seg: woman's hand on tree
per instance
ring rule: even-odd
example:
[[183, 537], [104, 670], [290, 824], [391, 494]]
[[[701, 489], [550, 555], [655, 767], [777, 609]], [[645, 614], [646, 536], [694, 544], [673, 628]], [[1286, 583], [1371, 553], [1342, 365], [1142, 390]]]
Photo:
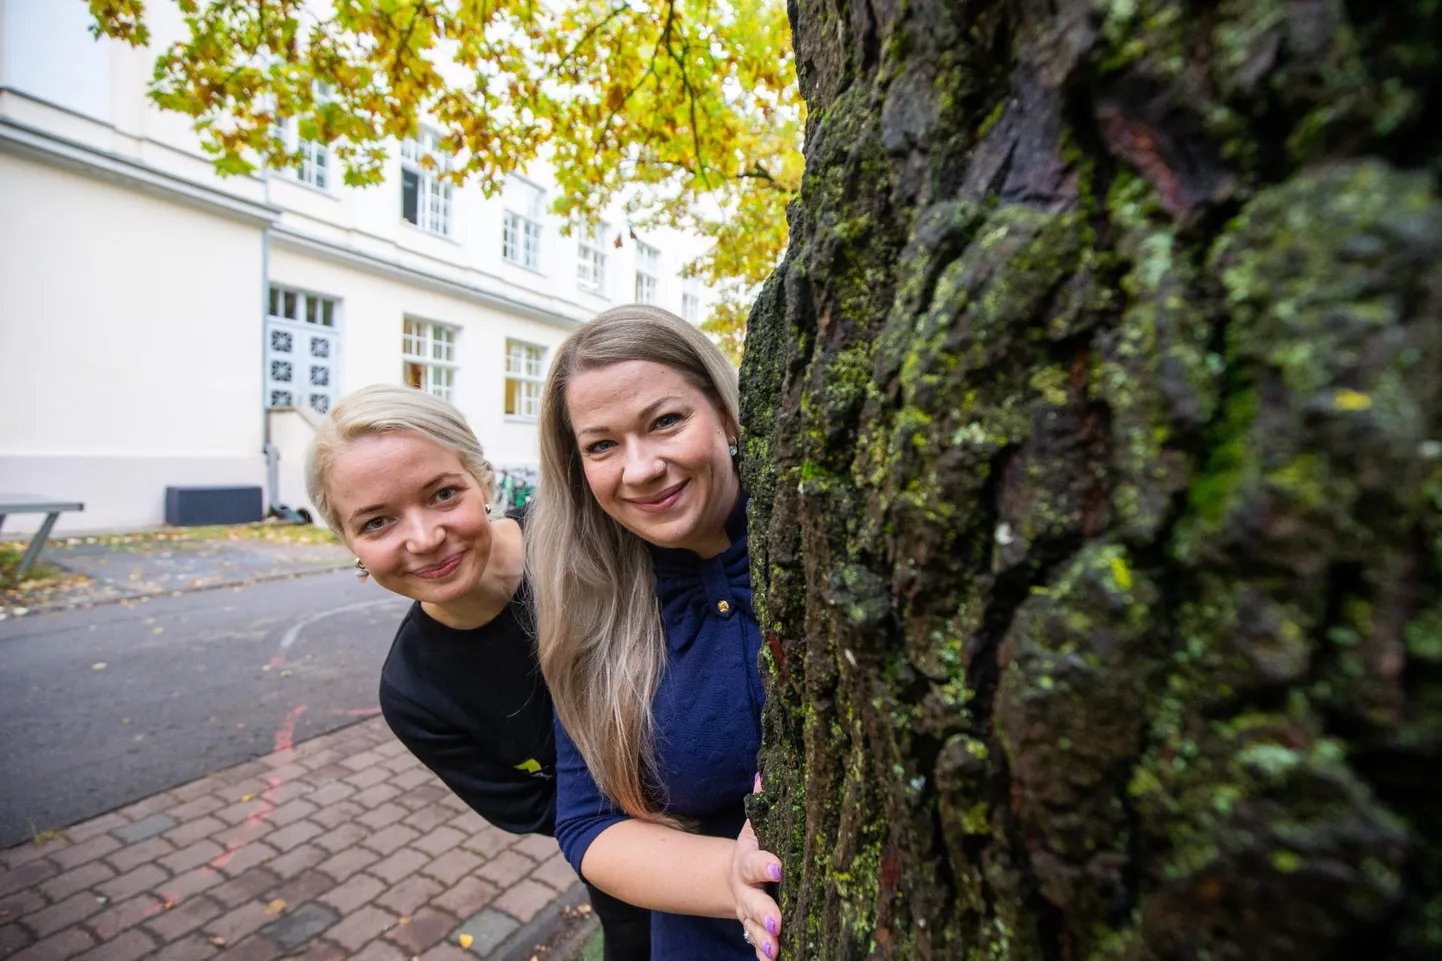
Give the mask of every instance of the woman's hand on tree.
[[[781, 881], [781, 863], [774, 854], [760, 850], [759, 842], [748, 819], [738, 837], [732, 861], [731, 882], [738, 918], [742, 923], [747, 939], [754, 946], [758, 961], [770, 961], [778, 956], [781, 919], [779, 907], [767, 890], [766, 885]], [[755, 790], [761, 790], [758, 776]]]

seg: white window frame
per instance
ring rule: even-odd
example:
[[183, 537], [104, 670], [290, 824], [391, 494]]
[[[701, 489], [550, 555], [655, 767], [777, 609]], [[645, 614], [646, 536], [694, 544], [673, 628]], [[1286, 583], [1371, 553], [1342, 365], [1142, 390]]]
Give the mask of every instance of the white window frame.
[[445, 400], [454, 402], [455, 377], [459, 367], [456, 361], [456, 343], [459, 327], [413, 317], [407, 316], [403, 319], [402, 344], [402, 383], [419, 388]]
[[[402, 141], [400, 151], [402, 166], [402, 219], [427, 232], [448, 237], [452, 234], [454, 186], [440, 177], [451, 168], [453, 157], [440, 147], [441, 135], [434, 130], [422, 129], [417, 138], [408, 138]], [[405, 215], [405, 173], [412, 173], [416, 178], [416, 218], [413, 222]], [[428, 157], [432, 163], [429, 169], [423, 161]]]
[[660, 249], [637, 240], [635, 290], [635, 302], [643, 304], [656, 304], [658, 299], [660, 264]]
[[[281, 168], [279, 172], [287, 178], [328, 193], [331, 188], [332, 154], [328, 144], [300, 137], [298, 119], [294, 117], [277, 118], [272, 127], [272, 134], [281, 141], [287, 152], [298, 152], [302, 155], [300, 165]], [[314, 92], [316, 101], [322, 103], [330, 98], [330, 89], [328, 85], [316, 81]]]
[[[508, 338], [506, 342], [504, 411], [506, 419], [533, 422], [538, 420], [544, 381], [544, 363], [547, 349], [543, 346]], [[517, 402], [512, 410], [512, 387], [515, 383]]]
[[270, 317], [332, 329], [337, 327], [338, 312], [336, 308], [338, 298], [311, 293], [271, 282], [268, 293], [267, 310]]
[[577, 230], [578, 244], [577, 283], [581, 289], [604, 296], [606, 257], [603, 238], [608, 233], [608, 225], [599, 221], [588, 224], [584, 224]]
[[683, 290], [681, 305], [681, 315], [684, 320], [693, 325], [699, 324], [700, 316], [700, 299], [698, 294], [691, 290]]
[[544, 190], [539, 186], [514, 175], [509, 178], [506, 190], [506, 207], [503, 219], [502, 253], [505, 260], [534, 271], [540, 271], [540, 254], [544, 200]]

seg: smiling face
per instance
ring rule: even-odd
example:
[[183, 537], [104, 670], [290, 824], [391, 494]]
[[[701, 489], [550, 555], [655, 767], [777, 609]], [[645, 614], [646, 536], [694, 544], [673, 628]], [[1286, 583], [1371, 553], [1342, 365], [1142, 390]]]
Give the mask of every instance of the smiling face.
[[577, 373], [568, 383], [565, 400], [588, 486], [602, 509], [625, 528], [653, 545], [688, 549], [703, 557], [714, 556], [730, 545], [724, 527], [739, 495], [739, 482], [728, 449], [736, 429], [708, 396], [671, 367], [648, 361], [628, 361]]
[[458, 453], [419, 434], [401, 431], [367, 435], [356, 439], [337, 452], [326, 483], [340, 523], [339, 533], [380, 586], [401, 595], [441, 607], [462, 597], [478, 585], [490, 559], [492, 536], [484, 491], [464, 466]]

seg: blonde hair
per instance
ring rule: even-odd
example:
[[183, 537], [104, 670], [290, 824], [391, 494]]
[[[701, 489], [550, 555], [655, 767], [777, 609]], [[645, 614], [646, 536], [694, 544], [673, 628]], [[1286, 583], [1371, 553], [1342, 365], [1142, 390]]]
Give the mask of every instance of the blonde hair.
[[365, 436], [405, 431], [417, 434], [456, 452], [465, 468], [477, 482], [488, 504], [496, 504], [494, 471], [477, 438], [458, 409], [448, 402], [422, 390], [398, 385], [374, 384], [352, 392], [334, 407], [317, 431], [308, 450], [305, 468], [306, 487], [309, 498], [331, 530], [344, 537], [328, 488], [329, 475], [337, 455], [347, 444]]
[[629, 304], [609, 310], [574, 332], [559, 348], [543, 393], [539, 428], [540, 482], [527, 529], [528, 570], [538, 598], [539, 658], [559, 719], [577, 746], [599, 788], [621, 809], [636, 818], [678, 826], [647, 791], [646, 778], [655, 774], [653, 697], [666, 667], [666, 641], [654, 591], [654, 576], [647, 544], [605, 513], [589, 489], [566, 403], [567, 385], [580, 372], [630, 361], [649, 361], [671, 368], [706, 395], [734, 431], [739, 423], [737, 372], [726, 357], [700, 330], [662, 308]]

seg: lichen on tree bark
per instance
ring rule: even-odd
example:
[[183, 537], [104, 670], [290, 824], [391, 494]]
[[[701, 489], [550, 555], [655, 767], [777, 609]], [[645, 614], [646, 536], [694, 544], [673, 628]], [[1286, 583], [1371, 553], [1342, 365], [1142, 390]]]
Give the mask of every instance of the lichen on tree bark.
[[805, 185], [791, 209], [792, 248], [753, 308], [743, 369], [744, 476], [752, 495], [753, 574], [766, 645], [765, 794], [752, 807], [763, 841], [785, 861], [783, 950], [791, 958], [1100, 959], [1438, 957], [1442, 948], [1442, 556], [1442, 5], [1430, 0], [1371, 5], [1330, 0], [966, 0], [835, 4], [796, 0], [791, 11], [809, 120]]

